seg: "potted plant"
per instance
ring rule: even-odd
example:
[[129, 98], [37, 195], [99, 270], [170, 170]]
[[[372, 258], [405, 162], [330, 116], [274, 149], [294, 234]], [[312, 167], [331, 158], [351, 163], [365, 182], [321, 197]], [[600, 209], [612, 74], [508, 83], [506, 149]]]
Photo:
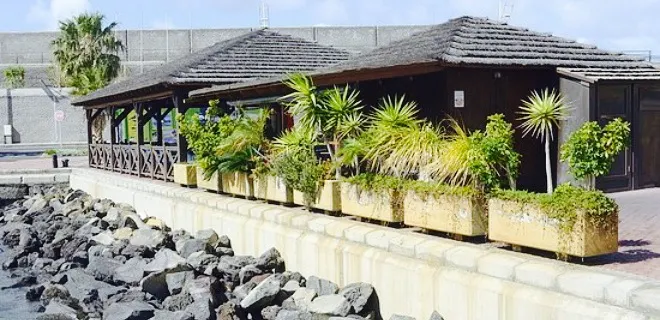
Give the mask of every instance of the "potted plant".
[[[494, 188], [515, 187], [515, 179], [517, 175], [520, 155], [513, 150], [513, 130], [510, 124], [505, 121], [502, 113], [489, 116], [485, 131], [478, 130], [469, 134], [454, 121], [449, 121], [454, 133], [445, 135], [438, 149], [440, 153], [435, 156], [435, 160], [422, 167], [428, 181], [411, 181], [406, 184], [407, 193], [404, 202], [404, 224], [464, 236], [478, 236], [485, 235], [487, 230], [487, 212], [485, 194]], [[419, 141], [423, 137], [411, 137]]]
[[[586, 180], [587, 189], [567, 184], [560, 185], [553, 193], [549, 179], [549, 194], [528, 193], [523, 191], [497, 190], [492, 193], [488, 202], [489, 218], [489, 239], [520, 246], [529, 247], [555, 252], [562, 257], [574, 256], [579, 257], [588, 257], [611, 253], [618, 251], [618, 208], [615, 202], [601, 192], [593, 190], [593, 179], [597, 176], [607, 173], [617, 154], [624, 150], [628, 143], [630, 131], [628, 124], [618, 118], [602, 128], [594, 122], [587, 123], [571, 135], [561, 149], [561, 160], [568, 163], [571, 172], [577, 179]], [[524, 106], [524, 126], [527, 130], [547, 139], [552, 136], [552, 132], [559, 122], [551, 115], [561, 115], [566, 109], [561, 99], [546, 92], [542, 95], [534, 94]]]
[[489, 220], [489, 239], [514, 245], [535, 248], [555, 252], [561, 257], [573, 256], [578, 257], [591, 257], [616, 252], [618, 248], [618, 208], [615, 202], [599, 191], [586, 190], [563, 183], [551, 194], [542, 194], [508, 190], [494, 192], [488, 202]]
[[[358, 92], [347, 87], [342, 88], [336, 87], [324, 90], [317, 90], [310, 78], [299, 74], [294, 74], [284, 81], [285, 85], [290, 88], [293, 92], [283, 98], [283, 104], [292, 115], [297, 119], [296, 128], [307, 136], [302, 153], [295, 155], [291, 152], [280, 153], [280, 160], [288, 159], [294, 162], [289, 163], [279, 162], [284, 165], [278, 168], [280, 175], [293, 174], [294, 167], [298, 166], [301, 181], [281, 176], [294, 190], [294, 203], [330, 212], [337, 212], [341, 210], [340, 186], [341, 172], [341, 161], [339, 155], [346, 139], [357, 136], [360, 132], [365, 119], [361, 113], [362, 105], [358, 97]], [[329, 163], [317, 159], [314, 149], [315, 145], [323, 145], [329, 156]], [[287, 142], [280, 140], [280, 146], [284, 146]], [[292, 138], [294, 133], [289, 133], [288, 138]], [[297, 144], [296, 148], [303, 146]]]
[[[406, 102], [404, 97], [393, 99], [388, 97], [381, 100], [378, 108], [370, 117], [366, 130], [357, 137], [349, 140], [340, 154], [341, 164], [354, 163], [353, 168], [356, 175], [344, 179], [341, 188], [342, 211], [346, 214], [393, 223], [400, 223], [404, 221], [402, 188], [404, 179], [410, 176], [414, 171], [419, 169], [419, 163], [433, 157], [435, 150], [421, 150], [413, 141], [426, 133], [436, 130], [430, 126], [423, 126], [423, 121], [417, 119], [417, 105], [413, 102]], [[363, 164], [367, 172], [361, 173]]]
[[[215, 153], [216, 148], [233, 132], [234, 125], [233, 124], [234, 120], [220, 108], [217, 100], [211, 100], [202, 120], [192, 109], [188, 115], [180, 114], [177, 115], [177, 122], [179, 125], [179, 133], [183, 135], [187, 140], [190, 148], [195, 156], [196, 163], [178, 163], [174, 165], [175, 175], [175, 182], [184, 185], [192, 185], [192, 168], [195, 167], [195, 181], [198, 187], [207, 190], [217, 192], [223, 191], [220, 176], [217, 172], [217, 157]], [[178, 178], [176, 172], [180, 173]]]
[[261, 107], [255, 115], [247, 115], [244, 110], [238, 108], [232, 123], [233, 127], [231, 134], [226, 137], [215, 150], [215, 159], [212, 167], [221, 174], [222, 186], [223, 192], [234, 195], [243, 196], [249, 198], [253, 198], [255, 194], [254, 186], [255, 170], [262, 167], [266, 158], [265, 153], [268, 148], [268, 142], [264, 134], [266, 125], [270, 115], [270, 109]]

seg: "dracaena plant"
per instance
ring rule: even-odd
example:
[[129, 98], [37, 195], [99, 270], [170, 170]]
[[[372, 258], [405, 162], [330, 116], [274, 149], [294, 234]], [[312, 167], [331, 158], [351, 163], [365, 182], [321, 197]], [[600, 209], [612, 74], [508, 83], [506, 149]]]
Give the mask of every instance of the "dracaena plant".
[[[348, 87], [335, 87], [325, 90], [320, 90], [315, 87], [311, 78], [300, 74], [292, 74], [283, 83], [294, 92], [282, 98], [283, 104], [287, 109], [298, 121], [296, 125], [316, 133], [321, 143], [325, 145], [332, 162], [336, 164], [341, 162], [338, 156], [344, 140], [353, 138], [360, 134], [365, 120], [361, 112], [363, 106], [359, 98], [359, 92]], [[338, 180], [341, 176], [341, 169], [336, 166], [335, 175]]]
[[529, 135], [541, 140], [544, 145], [545, 153], [545, 164], [547, 193], [551, 194], [553, 189], [550, 154], [550, 143], [553, 139], [560, 122], [566, 119], [569, 108], [562, 95], [553, 90], [546, 89], [540, 92], [534, 91], [527, 99], [523, 101], [519, 112], [520, 116], [519, 120], [524, 121], [519, 125], [523, 130], [523, 137]]

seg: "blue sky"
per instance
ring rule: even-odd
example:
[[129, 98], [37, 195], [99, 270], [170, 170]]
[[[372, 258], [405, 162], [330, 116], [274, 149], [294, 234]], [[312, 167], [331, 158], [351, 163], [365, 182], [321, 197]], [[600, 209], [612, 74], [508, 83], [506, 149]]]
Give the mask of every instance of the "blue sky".
[[[0, 31], [36, 31], [51, 30], [56, 27], [57, 21], [83, 11], [97, 11], [120, 23], [120, 28], [213, 28], [258, 26], [258, 11], [260, 0], [20, 0], [4, 0], [3, 9], [0, 13]], [[514, 5], [509, 23], [538, 31], [547, 32], [595, 44], [603, 48], [618, 50], [652, 50], [660, 56], [660, 25], [657, 21], [660, 10], [660, 0], [517, 0], [508, 2]], [[468, 15], [496, 18], [498, 14], [498, 0], [266, 0], [269, 6], [271, 26], [354, 25], [374, 25], [427, 24], [440, 23], [455, 16]]]

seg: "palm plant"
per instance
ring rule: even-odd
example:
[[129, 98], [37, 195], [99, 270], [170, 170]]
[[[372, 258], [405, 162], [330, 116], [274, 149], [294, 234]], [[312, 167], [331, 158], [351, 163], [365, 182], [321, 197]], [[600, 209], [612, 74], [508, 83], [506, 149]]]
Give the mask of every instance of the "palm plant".
[[554, 137], [554, 130], [559, 126], [559, 122], [565, 120], [569, 109], [568, 105], [566, 104], [562, 95], [553, 90], [544, 89], [541, 93], [534, 91], [523, 104], [520, 108], [519, 114], [522, 116], [518, 119], [523, 121], [519, 127], [523, 129], [523, 137], [529, 134], [539, 139], [544, 143], [546, 164], [545, 165], [547, 185], [547, 193], [551, 194], [553, 189], [550, 154], [550, 142]]
[[224, 173], [233, 172], [240, 172], [249, 173], [257, 168], [257, 166], [265, 161], [265, 151], [268, 147], [265, 135], [265, 127], [270, 117], [271, 110], [267, 108], [262, 108], [254, 119], [241, 113], [233, 123], [234, 127], [231, 133], [221, 141], [215, 150], [216, 156], [211, 172], [219, 171]]
[[[290, 113], [298, 119], [298, 125], [317, 132], [327, 149], [333, 163], [339, 163], [338, 155], [344, 139], [355, 137], [361, 132], [365, 119], [361, 113], [363, 107], [358, 97], [359, 93], [355, 90], [351, 90], [348, 86], [341, 88], [335, 87], [329, 90], [319, 91], [314, 85], [310, 78], [300, 74], [293, 74], [283, 83], [294, 91], [281, 99], [287, 101], [285, 105]], [[336, 178], [339, 180], [341, 173], [338, 167], [335, 171]]]
[[[77, 94], [84, 94], [106, 85], [117, 76], [121, 68], [120, 59], [117, 54], [124, 50], [124, 46], [120, 40], [115, 37], [114, 30], [118, 23], [113, 22], [104, 27], [103, 22], [104, 16], [100, 14], [82, 14], [72, 19], [60, 22], [60, 34], [52, 43], [57, 66], [62, 72], [67, 84], [75, 86]], [[87, 79], [76, 79], [82, 77]]]

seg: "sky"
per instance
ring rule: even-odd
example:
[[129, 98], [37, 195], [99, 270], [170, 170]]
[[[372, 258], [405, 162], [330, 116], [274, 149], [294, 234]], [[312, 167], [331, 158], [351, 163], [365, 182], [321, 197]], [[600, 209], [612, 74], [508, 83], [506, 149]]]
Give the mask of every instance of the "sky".
[[[252, 27], [259, 26], [259, 7], [262, 0], [1, 0], [4, 9], [0, 12], [0, 32], [55, 30], [59, 21], [81, 12], [89, 11], [102, 13], [110, 20], [118, 22], [121, 29], [153, 29], [168, 28], [172, 29], [203, 28]], [[516, 0], [507, 2], [513, 4], [509, 24], [562, 36], [597, 45], [601, 48], [620, 51], [639, 50], [652, 50], [654, 55], [660, 55], [660, 25], [657, 21], [660, 10], [660, 0]], [[455, 17], [468, 15], [498, 19], [499, 0], [265, 0], [269, 8], [270, 25], [274, 27], [301, 26], [438, 24]]]

